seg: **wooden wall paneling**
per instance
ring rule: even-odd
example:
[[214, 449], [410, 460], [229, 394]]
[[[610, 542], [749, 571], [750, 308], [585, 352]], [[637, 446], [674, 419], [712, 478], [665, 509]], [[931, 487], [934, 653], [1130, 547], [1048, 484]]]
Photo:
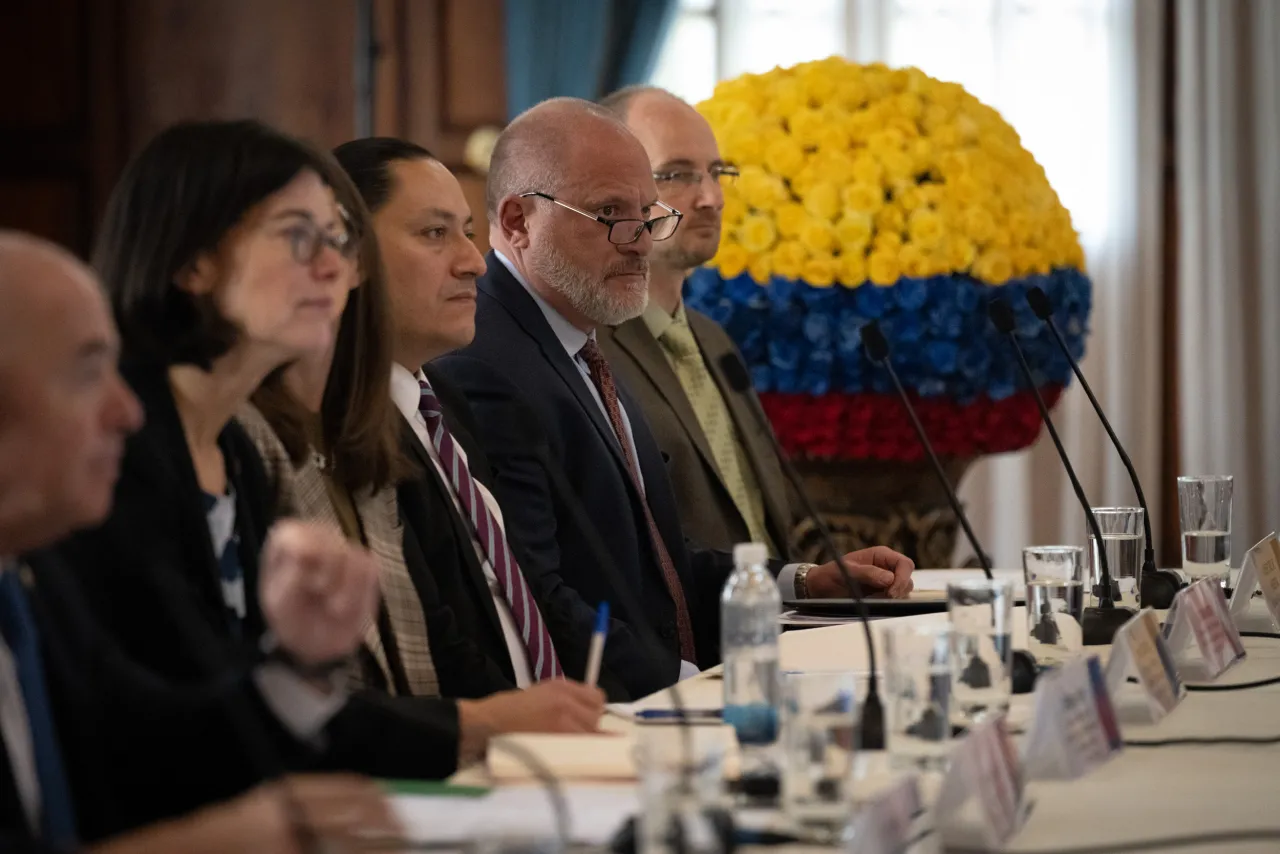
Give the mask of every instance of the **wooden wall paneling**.
[[465, 163], [464, 154], [467, 140], [475, 130], [487, 126], [502, 127], [506, 121], [504, 6], [501, 0], [375, 0], [373, 29], [377, 40], [373, 124], [376, 134], [403, 137], [427, 147], [458, 177], [478, 222], [477, 243], [487, 249], [487, 228], [483, 227], [485, 178]]
[[359, 27], [359, 1], [353, 0], [132, 0], [126, 3], [125, 25], [130, 43], [127, 93], [130, 148], [135, 151], [159, 130], [177, 121], [195, 118], [257, 118], [329, 148], [352, 137], [355, 132], [355, 53]]

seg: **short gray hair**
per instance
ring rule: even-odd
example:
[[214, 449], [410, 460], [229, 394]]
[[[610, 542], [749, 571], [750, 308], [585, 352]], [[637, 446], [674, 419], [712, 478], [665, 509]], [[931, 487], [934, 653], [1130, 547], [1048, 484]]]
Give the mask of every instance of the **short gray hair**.
[[683, 103], [683, 99], [664, 88], [647, 84], [633, 84], [621, 88], [603, 97], [599, 102], [600, 106], [609, 110], [624, 121], [626, 121], [632, 102], [639, 96], [650, 95], [664, 96]]

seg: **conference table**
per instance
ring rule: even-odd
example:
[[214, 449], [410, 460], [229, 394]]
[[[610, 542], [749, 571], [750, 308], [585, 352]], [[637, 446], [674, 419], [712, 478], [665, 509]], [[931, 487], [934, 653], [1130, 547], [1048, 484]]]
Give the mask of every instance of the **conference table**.
[[[1170, 851], [1239, 854], [1280, 853], [1280, 810], [1272, 786], [1280, 786], [1280, 684], [1235, 692], [1192, 692], [1159, 724], [1141, 720], [1131, 703], [1117, 702], [1125, 741], [1157, 741], [1235, 737], [1276, 739], [1275, 745], [1193, 744], [1127, 748], [1105, 765], [1074, 781], [1030, 781], [1026, 790], [1030, 809], [1025, 825], [1002, 850], [1012, 852]], [[523, 737], [527, 745], [545, 738], [540, 755], [562, 779], [579, 842], [598, 844], [607, 838], [607, 828], [639, 803], [635, 783], [624, 779], [590, 780], [579, 759], [628, 752], [640, 725], [611, 712], [600, 723], [607, 736], [586, 736], [580, 747], [551, 737]], [[489, 767], [466, 768], [453, 779], [454, 784], [493, 787], [487, 803], [477, 801], [477, 818], [468, 820], [465, 810], [444, 808], [427, 800], [404, 803], [402, 812], [413, 836], [422, 826], [441, 821], [480, 822], [495, 833], [551, 831], [545, 797], [534, 783], [512, 772], [513, 764], [492, 750]], [[865, 675], [869, 665], [862, 625], [850, 624], [785, 632], [780, 639], [781, 669], [802, 671], [850, 670]], [[1244, 638], [1247, 656], [1215, 681], [1217, 685], [1280, 676], [1280, 638]], [[872, 752], [857, 756], [855, 801], [864, 802], [910, 772], [893, 768], [886, 753]], [[720, 708], [722, 685], [717, 668], [680, 683], [681, 701], [688, 708]], [[1033, 695], [1014, 695], [1008, 719], [1015, 733], [1030, 723]], [[672, 709], [672, 697], [664, 690], [633, 705], [633, 709]], [[920, 775], [921, 790], [927, 804], [940, 788], [941, 774]], [[1255, 600], [1245, 629], [1268, 630], [1261, 600]], [[944, 850], [940, 834], [925, 834], [911, 854]], [[1025, 614], [1019, 608], [1015, 618], [1014, 648], [1026, 648]], [[1271, 831], [1269, 839], [1231, 840], [1211, 837], [1245, 831]], [[947, 622], [945, 612], [892, 618], [922, 624]], [[1200, 844], [1148, 844], [1181, 837], [1204, 837]], [[1109, 646], [1085, 648], [1105, 661]], [[817, 850], [814, 846], [787, 845], [786, 851]], [[460, 839], [475, 838], [472, 830], [457, 830]], [[427, 834], [439, 842], [438, 828]]]

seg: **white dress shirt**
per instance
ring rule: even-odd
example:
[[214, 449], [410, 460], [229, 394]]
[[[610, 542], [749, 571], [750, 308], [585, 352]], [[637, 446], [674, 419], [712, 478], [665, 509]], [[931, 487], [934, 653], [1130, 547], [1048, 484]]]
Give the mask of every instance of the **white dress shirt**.
[[[449, 485], [449, 493], [456, 511], [465, 519], [469, 518], [444, 468], [419, 408], [421, 393], [419, 382], [426, 379], [420, 371], [415, 375], [402, 366], [397, 364], [392, 367], [391, 392], [394, 403], [411, 426], [442, 480]], [[508, 650], [517, 687], [525, 688], [534, 683], [527, 649], [518, 630], [509, 605], [486, 553], [472, 530], [471, 542], [481, 566], [495, 606]], [[501, 510], [495, 498], [483, 484], [473, 478], [473, 482], [494, 521], [505, 534], [505, 527]], [[463, 462], [468, 463], [465, 451], [455, 441], [455, 448]]]

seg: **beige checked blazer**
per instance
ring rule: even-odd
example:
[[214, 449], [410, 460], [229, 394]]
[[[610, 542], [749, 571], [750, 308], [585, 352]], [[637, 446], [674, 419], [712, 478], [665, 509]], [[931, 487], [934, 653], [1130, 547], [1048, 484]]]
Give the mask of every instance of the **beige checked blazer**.
[[[433, 697], [441, 695], [430, 648], [426, 623], [418, 594], [406, 567], [403, 552], [403, 532], [395, 489], [389, 488], [375, 493], [367, 492], [354, 498], [366, 544], [378, 562], [382, 595], [408, 684], [414, 696]], [[331, 502], [319, 464], [314, 456], [294, 468], [284, 447], [262, 414], [253, 406], [245, 406], [236, 416], [257, 447], [267, 469], [277, 482], [283, 507], [304, 518], [340, 526], [340, 520]], [[365, 644], [382, 670], [388, 689], [395, 694], [395, 685], [377, 624], [371, 621], [365, 632]]]

